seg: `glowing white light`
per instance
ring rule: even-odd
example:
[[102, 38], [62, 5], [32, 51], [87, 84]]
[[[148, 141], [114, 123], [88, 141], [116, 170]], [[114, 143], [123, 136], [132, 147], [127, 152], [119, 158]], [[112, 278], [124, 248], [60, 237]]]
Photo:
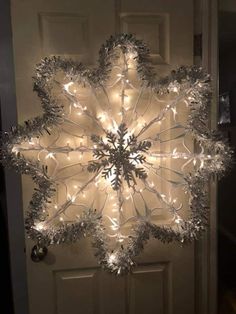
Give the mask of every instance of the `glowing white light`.
[[177, 148], [174, 148], [172, 152], [173, 155], [172, 158], [175, 159], [179, 158], [177, 151]]
[[31, 145], [35, 145], [35, 142], [33, 138], [29, 141], [30, 146]]
[[75, 83], [72, 82], [68, 82], [70, 83], [64, 84], [64, 88], [68, 94], [73, 95], [73, 93], [70, 93], [72, 92], [68, 89]]
[[171, 109], [174, 115], [174, 119], [176, 117], [177, 113], [176, 107], [175, 107], [171, 108]]
[[73, 203], [76, 199], [76, 196], [74, 194], [71, 198], [71, 202]]
[[44, 229], [45, 227], [45, 226], [44, 222], [38, 222], [40, 223], [36, 223], [34, 227], [36, 230], [40, 231]]
[[108, 263], [110, 264], [114, 264], [117, 260], [117, 255], [114, 253], [113, 253], [109, 255], [108, 259]]
[[67, 197], [67, 199], [73, 203], [76, 199], [76, 195], [72, 195], [72, 197], [68, 192]]
[[12, 152], [16, 154], [19, 152], [19, 148], [18, 148], [14, 146], [12, 149]]
[[[61, 232], [57, 225], [65, 226], [74, 221], [68, 221], [66, 211], [73, 209], [75, 216], [81, 221], [81, 225], [85, 224], [83, 212], [90, 208], [97, 208], [97, 213], [103, 217], [108, 231], [107, 236], [113, 238], [113, 243], [106, 246], [109, 250], [119, 247], [119, 251], [112, 251], [106, 252], [106, 261], [112, 265], [111, 269], [119, 273], [119, 266], [113, 264], [123, 261], [123, 252], [126, 256], [126, 249], [122, 252], [123, 247], [118, 242], [128, 241], [128, 247], [131, 240], [129, 230], [125, 227], [132, 221], [135, 225], [141, 219], [155, 224], [155, 216], [164, 215], [165, 210], [172, 214], [171, 221], [171, 227], [183, 234], [185, 218], [180, 211], [182, 204], [191, 205], [191, 186], [183, 185], [184, 169], [191, 166], [190, 172], [195, 172], [199, 167], [212, 170], [223, 167], [223, 158], [220, 153], [217, 161], [214, 150], [204, 150], [204, 139], [196, 143], [197, 149], [193, 150], [191, 130], [184, 122], [187, 111], [182, 113], [183, 103], [189, 104], [193, 101], [197, 111], [203, 103], [200, 87], [207, 88], [207, 82], [201, 84], [198, 80], [193, 85], [189, 79], [177, 81], [170, 80], [163, 89], [160, 83], [160, 92], [146, 84], [138, 84], [133, 59], [138, 54], [123, 53], [122, 57], [115, 60], [115, 70], [109, 73], [114, 76], [108, 80], [100, 81], [100, 87], [91, 86], [81, 77], [80, 81], [69, 81], [68, 77], [78, 77], [70, 66], [66, 67], [66, 80], [62, 81], [60, 89], [66, 98], [66, 106], [70, 107], [60, 114], [60, 107], [58, 113], [63, 122], [52, 136], [52, 140], [33, 138], [27, 142], [24, 136], [22, 145], [13, 146], [17, 141], [13, 141], [9, 147], [15, 153], [22, 152], [27, 154], [34, 152], [33, 157], [47, 159], [51, 158], [50, 162], [43, 162], [49, 167], [48, 176], [55, 184], [56, 192], [47, 206], [52, 213], [43, 215], [48, 221], [33, 220], [33, 228], [40, 230], [52, 228], [53, 233]], [[119, 127], [123, 123], [126, 127], [123, 136], [119, 136]], [[39, 167], [38, 172], [40, 176], [39, 183], [43, 180], [44, 168]], [[142, 147], [144, 141], [150, 142], [150, 146], [139, 150], [135, 147]], [[178, 112], [182, 114], [180, 121], [173, 121]], [[103, 142], [93, 141], [93, 136], [99, 136]], [[107, 135], [108, 131], [112, 131], [115, 140]], [[52, 98], [60, 91], [58, 87], [53, 92]], [[43, 204], [41, 213], [48, 213]], [[56, 79], [62, 80], [52, 74], [52, 82]], [[132, 45], [128, 45], [126, 51], [130, 51]], [[139, 64], [140, 68], [145, 70], [145, 65]], [[140, 150], [143, 158], [137, 158]], [[173, 159], [182, 159], [177, 164]], [[76, 209], [81, 213], [81, 217], [76, 214]], [[120, 234], [124, 229], [127, 236]], [[183, 193], [190, 193], [183, 199]], [[59, 92], [58, 101], [60, 102], [61, 96]], [[94, 162], [93, 168], [88, 166]], [[187, 200], [190, 194], [190, 200], [188, 204]], [[158, 204], [154, 205], [157, 197]], [[129, 138], [133, 134], [135, 139]], [[115, 186], [114, 182], [121, 182]], [[24, 161], [24, 166], [29, 165]], [[45, 193], [43, 188], [40, 193]]]
[[105, 122], [107, 119], [107, 115], [104, 113], [103, 113], [99, 115], [98, 118], [101, 122]]
[[111, 228], [114, 232], [115, 231], [119, 229], [120, 228], [116, 225], [112, 225]]
[[182, 221], [181, 217], [177, 215], [174, 221], [176, 222], [174, 223], [180, 224]]
[[46, 159], [50, 158], [54, 158], [54, 153], [51, 152], [47, 154], [45, 158]]

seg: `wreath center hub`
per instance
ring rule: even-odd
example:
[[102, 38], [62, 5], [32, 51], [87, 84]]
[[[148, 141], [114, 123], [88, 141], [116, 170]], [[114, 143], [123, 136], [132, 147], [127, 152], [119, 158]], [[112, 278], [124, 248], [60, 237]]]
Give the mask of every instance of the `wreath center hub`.
[[124, 179], [129, 187], [136, 184], [136, 179], [146, 180], [147, 176], [145, 168], [139, 166], [144, 163], [146, 159], [145, 155], [151, 146], [150, 141], [139, 141], [136, 135], [130, 134], [126, 125], [122, 122], [114, 133], [109, 131], [106, 132], [106, 136], [103, 138], [93, 134], [91, 138], [94, 144], [93, 156], [94, 156], [96, 160], [89, 163], [88, 170], [90, 172], [98, 172], [100, 171], [105, 179], [110, 179], [113, 190], [118, 190], [122, 183]]

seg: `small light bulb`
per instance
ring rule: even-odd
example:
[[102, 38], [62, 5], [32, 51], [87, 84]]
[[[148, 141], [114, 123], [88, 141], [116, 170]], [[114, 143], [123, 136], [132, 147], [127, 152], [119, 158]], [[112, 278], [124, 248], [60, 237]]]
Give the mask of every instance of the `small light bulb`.
[[111, 228], [114, 232], [115, 231], [119, 229], [120, 228], [116, 225], [112, 225]]
[[46, 157], [44, 158], [46, 159], [55, 157], [54, 156], [54, 154], [52, 153], [48, 153]]
[[76, 196], [75, 195], [71, 197], [71, 201], [72, 203], [76, 200]]
[[12, 150], [13, 153], [17, 154], [19, 151], [20, 150], [16, 147], [13, 147]]
[[64, 88], [68, 94], [69, 93], [71, 96], [72, 94], [69, 89], [71, 86], [71, 85], [75, 84], [72, 82], [68, 82], [70, 83], [64, 84]]
[[179, 224], [183, 221], [182, 220], [180, 216], [176, 216], [175, 221], [175, 223]]
[[115, 253], [113, 253], [109, 255], [108, 259], [108, 263], [111, 264], [115, 263], [117, 259], [117, 257]]
[[98, 118], [101, 122], [105, 122], [106, 118], [107, 120], [106, 114], [100, 114], [98, 117]]
[[36, 226], [34, 228], [39, 231], [43, 230], [45, 227], [44, 223], [42, 222], [40, 222], [34, 225]]
[[29, 142], [30, 145], [34, 145], [35, 143], [33, 139], [32, 138]]

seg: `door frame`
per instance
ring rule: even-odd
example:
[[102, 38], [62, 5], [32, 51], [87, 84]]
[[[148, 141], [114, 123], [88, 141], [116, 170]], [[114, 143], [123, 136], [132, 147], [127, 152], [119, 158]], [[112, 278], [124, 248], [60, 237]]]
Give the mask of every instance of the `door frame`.
[[[196, 268], [197, 274], [196, 278], [200, 279], [198, 283], [199, 298], [197, 298], [198, 302], [196, 305], [196, 314], [217, 314], [217, 232], [217, 182], [212, 179], [209, 185], [210, 201], [209, 227], [202, 240], [196, 242]], [[211, 105], [210, 118], [210, 129], [217, 129], [218, 107], [218, 37], [218, 0], [201, 0], [202, 26], [202, 66], [211, 76], [213, 97]]]
[[[12, 283], [13, 299], [15, 314], [28, 314], [28, 308], [27, 279], [26, 266], [25, 241], [22, 200], [21, 183], [20, 176], [9, 170], [4, 170], [5, 174], [6, 206], [5, 210], [7, 214], [8, 220], [10, 258]], [[212, 182], [210, 190], [211, 200], [210, 225], [208, 230], [201, 240], [196, 242], [196, 266], [195, 268], [197, 281], [196, 282], [196, 314], [213, 314], [217, 312], [217, 215], [217, 204], [216, 200], [217, 192], [217, 184]], [[0, 69], [0, 79], [1, 121], [3, 130], [9, 130], [11, 126], [17, 124], [17, 117], [15, 87], [14, 61], [13, 56], [10, 0], [0, 1]], [[212, 75], [213, 89], [213, 101], [211, 113], [211, 127], [215, 128], [217, 119], [218, 71], [218, 0], [201, 0], [201, 17], [202, 39], [202, 66]], [[117, 3], [120, 1], [113, 0]]]
[[[17, 314], [28, 314], [28, 308], [27, 282], [26, 265], [25, 242], [22, 202], [21, 177], [14, 172], [6, 169], [4, 169], [4, 175], [2, 179], [4, 185], [5, 191], [4, 199], [2, 200], [4, 213], [7, 218], [7, 224], [6, 228], [8, 231], [9, 251], [10, 259], [11, 279], [14, 313]], [[10, 0], [0, 1], [0, 70], [0, 97], [1, 125], [2, 131], [9, 130], [12, 126], [17, 124], [17, 119], [15, 85], [14, 63], [13, 54], [11, 19], [11, 5]]]

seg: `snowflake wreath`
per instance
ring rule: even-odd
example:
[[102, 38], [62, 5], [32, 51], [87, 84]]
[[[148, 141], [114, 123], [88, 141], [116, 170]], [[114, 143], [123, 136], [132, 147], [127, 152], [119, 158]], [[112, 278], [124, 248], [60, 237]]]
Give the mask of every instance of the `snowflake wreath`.
[[42, 102], [43, 114], [16, 127], [2, 136], [1, 163], [5, 166], [13, 167], [18, 173], [30, 175], [35, 183], [35, 187], [26, 216], [25, 225], [28, 236], [36, 242], [33, 253], [36, 260], [44, 255], [49, 245], [74, 242], [83, 237], [89, 235], [100, 265], [109, 271], [118, 274], [128, 273], [134, 265], [134, 259], [143, 249], [144, 245], [151, 236], [163, 242], [179, 241], [183, 243], [195, 240], [207, 225], [208, 201], [207, 185], [211, 176], [222, 175], [230, 164], [232, 153], [230, 149], [219, 136], [208, 129], [208, 113], [211, 101], [210, 77], [201, 68], [194, 66], [183, 66], [162, 79], [154, 72], [150, 61], [148, 48], [142, 41], [129, 34], [122, 34], [112, 37], [102, 46], [99, 53], [98, 68], [90, 69], [75, 61], [54, 56], [45, 58], [37, 66], [34, 78], [34, 90]]

